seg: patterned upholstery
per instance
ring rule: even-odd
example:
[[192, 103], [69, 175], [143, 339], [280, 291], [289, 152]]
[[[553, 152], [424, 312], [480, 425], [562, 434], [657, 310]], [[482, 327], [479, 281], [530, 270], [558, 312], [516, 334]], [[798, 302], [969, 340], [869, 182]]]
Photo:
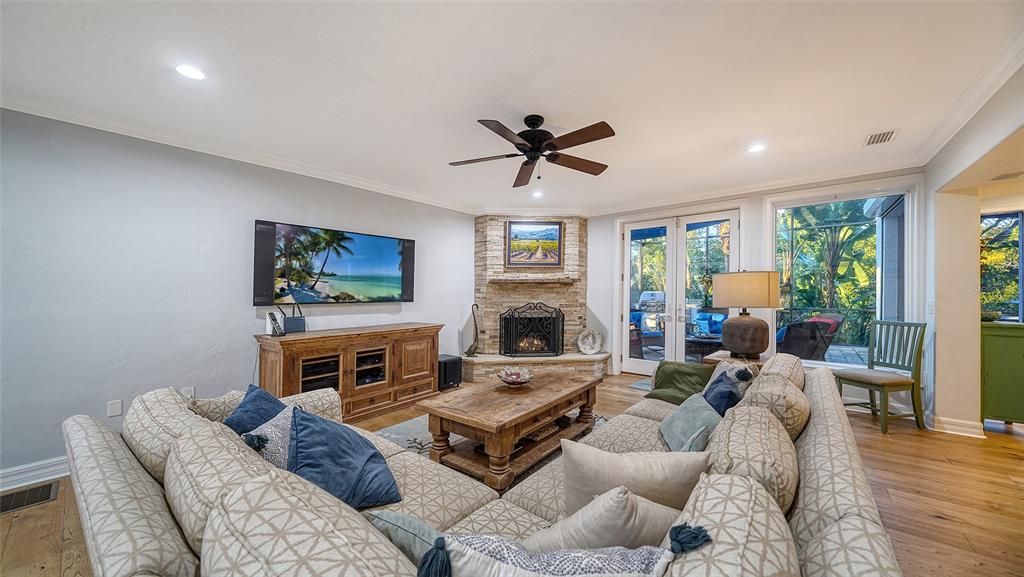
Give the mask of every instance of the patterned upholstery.
[[495, 534], [519, 541], [528, 537], [538, 531], [551, 526], [550, 522], [519, 507], [506, 500], [496, 499], [471, 514], [448, 529], [448, 534], [461, 534], [476, 533]]
[[210, 516], [203, 540], [202, 573], [203, 577], [321, 577], [415, 577], [416, 569], [398, 549], [357, 512], [329, 494], [301, 478], [273, 468], [269, 473], [257, 477], [220, 496]]
[[349, 425], [345, 425], [371, 442], [378, 451], [387, 459], [406, 451], [401, 446], [377, 434]]
[[65, 420], [63, 427], [72, 483], [93, 573], [96, 577], [127, 577], [141, 575], [165, 577], [195, 577], [199, 562], [189, 548], [167, 506], [160, 486], [142, 466], [120, 437], [94, 417], [78, 415]]
[[[750, 478], [732, 475], [712, 475], [704, 474], [675, 524], [686, 523], [705, 527], [712, 539], [711, 543], [696, 550], [678, 556], [670, 566], [667, 577], [800, 577], [801, 573], [796, 550], [784, 516], [774, 501], [759, 483]], [[667, 536], [662, 546], [668, 546]]]
[[788, 381], [799, 389], [803, 390], [805, 385], [805, 375], [804, 368], [799, 358], [790, 354], [780, 353], [771, 357], [760, 370], [759, 375], [768, 375], [777, 374], [785, 377]]
[[340, 422], [342, 421], [342, 409], [340, 396], [335, 389], [319, 389], [282, 398], [280, 400], [286, 404], [297, 404], [305, 411], [324, 418]]
[[814, 537], [800, 552], [800, 561], [804, 577], [847, 577], [853, 575], [869, 575], [875, 577], [900, 577], [901, 573], [885, 530], [875, 523], [861, 517], [846, 517], [833, 524], [820, 534]]
[[245, 392], [240, 390], [232, 390], [219, 397], [203, 399], [194, 399], [191, 404], [193, 410], [198, 414], [211, 421], [222, 422], [233, 412], [241, 402], [244, 397]]
[[550, 523], [555, 523], [565, 515], [563, 484], [563, 465], [559, 456], [521, 481], [505, 493], [501, 498], [523, 509], [544, 519]]
[[709, 472], [747, 476], [759, 481], [776, 501], [783, 512], [787, 511], [793, 502], [799, 479], [799, 470], [796, 451], [786, 431], [775, 417], [762, 407], [735, 407], [729, 410], [713, 432], [707, 448], [709, 455]]
[[831, 373], [828, 369], [819, 369], [808, 373], [805, 391], [811, 406], [811, 416], [803, 433], [795, 444], [800, 470], [800, 489], [788, 519], [798, 547], [804, 550], [815, 537], [826, 531], [830, 525], [845, 517], [860, 517], [879, 525], [881, 521], [860, 458], [855, 439]]
[[409, 514], [419, 518], [439, 530], [444, 531], [476, 510], [498, 497], [497, 493], [485, 485], [451, 469], [419, 455], [404, 451], [387, 459], [388, 465], [398, 484], [403, 501], [380, 508]]
[[[342, 414], [340, 397], [334, 389], [319, 389], [317, 390], [281, 398], [285, 404], [297, 404], [305, 411], [324, 418], [340, 422], [342, 418]], [[191, 402], [192, 409], [198, 414], [212, 421], [223, 422], [237, 407], [244, 397], [245, 391], [232, 390], [219, 397], [207, 399], [196, 399]]]
[[657, 399], [647, 399], [645, 398], [627, 409], [621, 414], [650, 419], [661, 422], [669, 415], [678, 408], [678, 405]]
[[638, 452], [671, 451], [661, 434], [659, 421], [631, 415], [620, 415], [613, 418], [599, 428], [581, 439], [580, 443], [609, 452], [618, 453]]
[[210, 512], [221, 495], [248, 481], [275, 468], [245, 444], [236, 434], [221, 423], [206, 421], [204, 425], [193, 429], [190, 433], [178, 439], [167, 460], [165, 487], [167, 501], [189, 544], [198, 554], [202, 548], [202, 538]]
[[191, 411], [189, 401], [173, 388], [164, 388], [145, 393], [135, 398], [131, 404], [125, 417], [121, 434], [125, 442], [139, 461], [158, 482], [163, 483], [166, 460], [176, 439], [191, 428], [201, 426], [209, 421]]
[[796, 439], [802, 432], [810, 415], [810, 405], [806, 396], [800, 389], [793, 385], [783, 376], [776, 374], [760, 375], [748, 389], [738, 406], [755, 406], [765, 408], [777, 418], [786, 430], [792, 440]]

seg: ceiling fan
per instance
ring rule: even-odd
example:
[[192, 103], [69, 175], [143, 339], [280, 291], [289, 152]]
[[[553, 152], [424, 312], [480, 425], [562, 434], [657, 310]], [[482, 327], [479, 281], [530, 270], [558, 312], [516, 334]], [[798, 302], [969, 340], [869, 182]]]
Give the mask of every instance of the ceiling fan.
[[456, 166], [522, 156], [526, 157], [520, 168], [513, 185], [514, 188], [527, 185], [538, 161], [542, 158], [554, 164], [594, 175], [600, 175], [608, 166], [600, 163], [562, 153], [564, 149], [609, 137], [615, 134], [611, 127], [604, 121], [556, 137], [548, 131], [540, 128], [545, 120], [541, 115], [532, 114], [524, 117], [524, 123], [529, 128], [518, 133], [514, 132], [497, 120], [477, 120], [481, 124], [513, 144], [519, 152], [452, 162], [449, 166]]

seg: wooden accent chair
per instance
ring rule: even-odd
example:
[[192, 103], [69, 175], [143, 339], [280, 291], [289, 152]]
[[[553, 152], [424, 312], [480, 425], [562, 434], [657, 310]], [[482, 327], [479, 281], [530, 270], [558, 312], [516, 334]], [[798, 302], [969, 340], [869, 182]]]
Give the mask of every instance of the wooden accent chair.
[[[914, 416], [918, 428], [924, 428], [923, 407], [921, 397], [921, 369], [925, 324], [887, 321], [874, 321], [870, 335], [866, 369], [837, 369], [833, 371], [840, 393], [845, 385], [860, 387], [869, 390], [869, 403], [846, 403], [847, 406], [859, 406], [870, 409], [873, 416], [880, 416], [881, 432], [887, 434], [889, 417], [898, 417]], [[910, 390], [914, 413], [889, 414], [889, 393]], [[909, 372], [909, 375], [892, 371], [879, 370], [874, 367], [885, 367]], [[880, 398], [876, 400], [876, 393], [880, 393]]]

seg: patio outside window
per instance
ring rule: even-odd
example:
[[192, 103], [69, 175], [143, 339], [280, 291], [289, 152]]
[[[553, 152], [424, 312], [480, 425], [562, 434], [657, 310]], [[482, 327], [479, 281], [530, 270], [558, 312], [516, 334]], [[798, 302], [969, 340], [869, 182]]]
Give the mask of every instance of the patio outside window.
[[860, 365], [865, 365], [869, 331], [873, 320], [904, 320], [904, 202], [902, 194], [778, 209], [776, 215], [776, 265], [780, 275], [782, 306], [777, 312], [777, 351], [794, 354], [804, 359]]

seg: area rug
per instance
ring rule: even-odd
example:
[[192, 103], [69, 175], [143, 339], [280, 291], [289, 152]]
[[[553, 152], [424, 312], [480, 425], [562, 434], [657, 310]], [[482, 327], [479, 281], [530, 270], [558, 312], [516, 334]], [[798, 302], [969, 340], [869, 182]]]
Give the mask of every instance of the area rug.
[[630, 385], [630, 388], [639, 390], [648, 391], [652, 390], [652, 383], [650, 378], [646, 378], [637, 381]]
[[[428, 427], [428, 415], [422, 415], [375, 432], [411, 452], [424, 455], [428, 454], [432, 443], [432, 437]], [[594, 429], [598, 428], [607, 422], [607, 418], [595, 413]], [[451, 445], [465, 438], [455, 434], [451, 434], [449, 440]], [[571, 411], [568, 415], [574, 419], [578, 415], [578, 411]]]

